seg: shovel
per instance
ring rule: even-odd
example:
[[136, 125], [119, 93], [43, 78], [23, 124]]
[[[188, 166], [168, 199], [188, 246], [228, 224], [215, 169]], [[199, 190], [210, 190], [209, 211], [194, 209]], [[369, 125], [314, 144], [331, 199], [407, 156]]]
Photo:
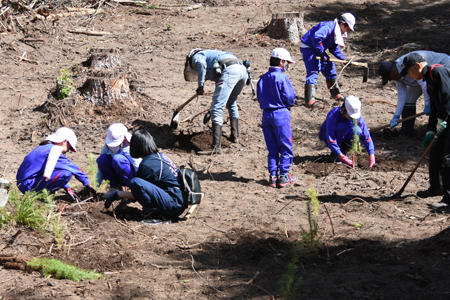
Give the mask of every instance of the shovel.
[[434, 138], [433, 139], [429, 145], [411, 173], [402, 187], [399, 191], [392, 196], [392, 198], [396, 199], [400, 198], [407, 185], [416, 171], [431, 149], [434, 143], [437, 139], [438, 138], [438, 134], [435, 134]]
[[[424, 115], [424, 112], [421, 112], [421, 113], [410, 116], [403, 119], [398, 120], [397, 123], [399, 123], [407, 121], [415, 118]], [[369, 133], [371, 133], [384, 129], [390, 127], [390, 124], [386, 124], [388, 125], [385, 125], [368, 130], [371, 132]]]
[[179, 122], [179, 112], [188, 104], [194, 99], [197, 97], [197, 94], [194, 94], [194, 95], [181, 105], [174, 111], [171, 121], [170, 126], [173, 129], [177, 129]]
[[[349, 63], [353, 65], [360, 66], [362, 66], [364, 71], [363, 76], [363, 82], [367, 82], [368, 78], [369, 69], [368, 67], [368, 63], [357, 62], [341, 60], [337, 59], [331, 59], [330, 57], [329, 61], [334, 62], [342, 63], [346, 64]], [[321, 57], [317, 56], [316, 58], [317, 60], [321, 60]]]

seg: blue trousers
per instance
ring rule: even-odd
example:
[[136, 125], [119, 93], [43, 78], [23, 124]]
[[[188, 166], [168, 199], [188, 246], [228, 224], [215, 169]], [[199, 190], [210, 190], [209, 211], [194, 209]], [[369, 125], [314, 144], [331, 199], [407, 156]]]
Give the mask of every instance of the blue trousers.
[[98, 157], [97, 162], [98, 167], [103, 176], [103, 178], [110, 181], [110, 186], [114, 187], [118, 185], [125, 186], [130, 186], [130, 180], [134, 177], [135, 173], [134, 167], [127, 158], [123, 155], [117, 154], [112, 157], [106, 154], [103, 154]]
[[247, 80], [248, 74], [244, 65], [235, 64], [223, 68], [222, 75], [217, 82], [213, 97], [213, 101], [210, 110], [212, 118], [212, 123], [220, 125], [223, 125], [223, 111], [225, 104], [229, 112], [230, 118], [237, 119], [239, 118], [238, 108], [236, 101], [238, 96], [241, 92]]
[[323, 62], [316, 59], [316, 56], [320, 56], [320, 54], [312, 48], [300, 48], [305, 65], [307, 73], [306, 78], [306, 84], [318, 85], [317, 84], [319, 71], [325, 76], [326, 80], [331, 80], [337, 77], [336, 73], [335, 64], [332, 62]]
[[262, 123], [262, 127], [268, 152], [268, 170], [271, 176], [277, 175], [278, 169], [281, 176], [289, 172], [293, 159], [293, 146], [292, 141], [291, 120], [290, 111], [286, 108], [273, 110], [267, 109], [263, 111]]
[[[361, 128], [358, 125], [357, 127], [353, 126], [349, 126], [344, 122], [339, 122], [336, 127], [335, 130], [335, 135], [336, 141], [340, 148], [342, 153], [345, 154], [349, 150], [350, 146], [351, 145], [354, 138], [354, 134], [355, 130], [356, 129], [358, 136], [361, 137], [363, 133]], [[327, 139], [326, 130], [321, 130], [319, 133], [319, 139], [327, 144]]]
[[20, 183], [18, 183], [18, 187], [21, 192], [24, 193], [31, 190], [39, 192], [45, 188], [46, 189], [53, 193], [57, 191], [62, 188], [66, 187], [68, 183], [72, 177], [72, 173], [68, 171], [64, 170], [55, 170], [52, 174], [50, 180], [46, 181], [42, 175], [24, 181]]
[[130, 188], [132, 193], [135, 198], [143, 207], [143, 213], [147, 214], [151, 212], [159, 212], [163, 214], [167, 215], [171, 217], [177, 217], [185, 211], [185, 207], [172, 199], [164, 190], [149, 182], [140, 178], [136, 177], [131, 179]]

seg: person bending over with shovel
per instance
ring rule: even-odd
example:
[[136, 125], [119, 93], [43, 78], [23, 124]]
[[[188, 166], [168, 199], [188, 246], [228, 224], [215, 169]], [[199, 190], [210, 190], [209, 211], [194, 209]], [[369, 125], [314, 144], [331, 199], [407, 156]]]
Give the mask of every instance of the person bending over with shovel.
[[[417, 196], [421, 198], [426, 198], [434, 196], [443, 196], [440, 202], [429, 204], [434, 208], [447, 208], [450, 204], [450, 135], [447, 128], [447, 120], [450, 113], [450, 70], [440, 65], [428, 65], [425, 57], [417, 53], [415, 53], [405, 57], [403, 61], [404, 68], [400, 74], [400, 78], [408, 74], [413, 80], [425, 80], [427, 84], [427, 88], [430, 98], [430, 114], [428, 124], [428, 130], [423, 144], [425, 148], [431, 143], [437, 132], [438, 136], [430, 152], [429, 167], [429, 180], [430, 186], [427, 190], [417, 192]], [[442, 178], [442, 187], [441, 185], [440, 174]]]
[[260, 78], [257, 84], [257, 99], [263, 112], [262, 121], [262, 127], [268, 151], [268, 170], [270, 174], [269, 181], [269, 186], [281, 188], [287, 185], [296, 183], [297, 179], [288, 173], [293, 161], [293, 151], [291, 122], [290, 107], [295, 104], [296, 93], [288, 77], [284, 73], [288, 68], [289, 64], [296, 63], [292, 59], [289, 51], [283, 48], [275, 48], [271, 54], [269, 71]]
[[216, 85], [210, 110], [211, 118], [212, 116], [213, 141], [210, 149], [203, 151], [197, 151], [198, 155], [222, 154], [221, 143], [224, 105], [228, 109], [231, 121], [231, 132], [230, 141], [234, 143], [239, 143], [239, 115], [236, 101], [248, 79], [247, 68], [243, 65], [243, 61], [237, 58], [231, 53], [218, 50], [211, 50], [193, 49], [187, 54], [184, 75], [186, 81], [194, 81], [192, 74], [196, 75], [198, 83], [197, 95], [204, 95], [204, 85], [206, 80], [214, 81]]
[[[425, 58], [425, 59], [429, 65], [440, 64], [447, 68], [450, 68], [450, 56], [444, 53], [438, 53], [430, 51], [421, 50], [409, 53], [402, 56], [393, 62], [384, 62], [379, 65], [379, 74], [382, 78], [382, 86], [386, 85], [390, 81], [395, 81], [397, 88], [398, 97], [396, 110], [393, 117], [390, 122], [390, 127], [393, 128], [399, 124], [397, 122], [402, 115], [402, 119], [416, 115], [416, 102], [423, 93], [425, 105], [424, 110], [425, 115], [430, 116], [430, 98], [426, 88], [427, 84], [425, 80], [413, 80], [406, 72], [404, 77], [399, 76], [403, 68], [403, 62], [406, 57], [412, 54], [418, 54]], [[414, 135], [414, 129], [415, 119], [404, 121], [400, 132], [405, 135]]]
[[[326, 83], [333, 99], [343, 101], [345, 98], [340, 94], [334, 62], [330, 62], [330, 58], [326, 52], [327, 48], [337, 59], [345, 60], [346, 56], [342, 52], [345, 46], [343, 38], [347, 36], [347, 32], [350, 30], [354, 31], [355, 17], [350, 13], [345, 13], [333, 21], [329, 21], [321, 22], [313, 27], [301, 38], [300, 49], [307, 72], [305, 88], [305, 106], [308, 108], [323, 108], [323, 105], [318, 104], [315, 99], [315, 93], [319, 71], [326, 77]], [[316, 59], [317, 56], [321, 57], [321, 61]]]
[[327, 114], [327, 118], [320, 127], [319, 138], [321, 141], [325, 142], [332, 152], [330, 156], [331, 162], [335, 162], [340, 161], [351, 168], [354, 168], [354, 162], [346, 156], [347, 153], [350, 149], [356, 132], [369, 154], [369, 167], [372, 168], [375, 163], [374, 145], [369, 131], [361, 114], [361, 101], [355, 96], [348, 96], [340, 107], [335, 107]]

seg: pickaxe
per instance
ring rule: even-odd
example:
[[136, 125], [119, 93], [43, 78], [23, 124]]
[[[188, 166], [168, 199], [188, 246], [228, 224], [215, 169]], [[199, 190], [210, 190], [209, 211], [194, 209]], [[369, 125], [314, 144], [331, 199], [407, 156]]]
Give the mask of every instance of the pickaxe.
[[[368, 67], [368, 63], [357, 62], [341, 60], [337, 59], [331, 59], [330, 57], [329, 61], [334, 62], [342, 63], [346, 64], [348, 63], [359, 66], [362, 66], [364, 71], [363, 76], [363, 82], [367, 82], [368, 78], [369, 69]], [[316, 58], [317, 60], [321, 60], [321, 57], [317, 56]]]
[[181, 105], [174, 111], [171, 121], [170, 126], [173, 129], [177, 129], [179, 123], [178, 118], [179, 120], [179, 112], [188, 104], [197, 97], [197, 94], [194, 94], [194, 95]]
[[[395, 122], [399, 123], [404, 122], [415, 118], [424, 115], [424, 112], [421, 112], [421, 113], [410, 116], [399, 120]], [[390, 127], [390, 124], [386, 124], [388, 125], [385, 125], [368, 130], [371, 132], [369, 133], [373, 133], [380, 130]]]

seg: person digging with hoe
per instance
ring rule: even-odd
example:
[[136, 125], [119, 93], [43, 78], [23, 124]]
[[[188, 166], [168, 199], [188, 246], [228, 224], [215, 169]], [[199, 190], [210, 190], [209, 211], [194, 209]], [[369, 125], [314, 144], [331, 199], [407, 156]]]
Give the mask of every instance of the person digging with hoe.
[[[429, 180], [430, 186], [427, 190], [417, 192], [417, 196], [421, 198], [426, 198], [434, 196], [442, 196], [441, 202], [435, 203], [429, 205], [434, 208], [447, 208], [450, 204], [450, 135], [447, 128], [447, 120], [450, 113], [450, 70], [438, 64], [429, 66], [425, 57], [417, 53], [413, 53], [405, 57], [403, 61], [404, 68], [399, 76], [402, 77], [408, 74], [413, 80], [425, 80], [427, 84], [427, 90], [430, 97], [430, 112], [428, 124], [428, 131], [422, 145], [427, 148], [437, 133], [438, 137], [429, 155]], [[441, 185], [440, 174], [442, 178], [442, 187]]]
[[363, 143], [369, 154], [369, 167], [372, 168], [375, 163], [374, 145], [369, 131], [361, 114], [361, 101], [355, 96], [348, 96], [345, 100], [344, 104], [339, 107], [335, 107], [327, 114], [327, 118], [320, 127], [319, 135], [319, 139], [324, 142], [331, 149], [330, 162], [335, 162], [338, 160], [352, 169], [354, 166], [354, 162], [346, 156], [347, 152], [350, 150], [356, 132], [356, 134]]
[[[379, 74], [382, 78], [382, 86], [386, 85], [390, 81], [395, 81], [397, 88], [398, 97], [396, 110], [393, 117], [390, 122], [390, 127], [393, 128], [399, 124], [397, 122], [402, 115], [402, 119], [416, 115], [416, 102], [423, 93], [425, 105], [424, 110], [425, 115], [430, 116], [430, 97], [426, 89], [427, 84], [425, 80], [415, 80], [406, 73], [402, 78], [400, 75], [404, 67], [403, 62], [406, 57], [413, 54], [418, 54], [425, 58], [425, 59], [429, 65], [440, 64], [447, 68], [450, 68], [450, 56], [444, 53], [438, 53], [430, 51], [421, 50], [409, 53], [402, 56], [393, 62], [384, 62], [379, 65]], [[405, 135], [413, 135], [415, 119], [404, 121], [400, 132]]]
[[283, 48], [275, 48], [271, 54], [269, 71], [260, 78], [257, 84], [257, 99], [260, 104], [260, 108], [263, 109], [262, 126], [268, 152], [269, 186], [281, 188], [285, 186], [296, 182], [297, 178], [288, 174], [293, 160], [293, 151], [290, 108], [295, 104], [296, 93], [289, 79], [284, 73], [288, 68], [289, 64], [296, 63], [292, 59], [289, 51]]
[[[329, 21], [321, 22], [313, 27], [301, 38], [300, 49], [307, 72], [305, 88], [305, 106], [308, 108], [323, 108], [323, 105], [318, 104], [315, 99], [315, 94], [319, 71], [326, 77], [326, 83], [333, 99], [343, 101], [345, 98], [340, 94], [334, 62], [330, 62], [330, 58], [326, 52], [327, 48], [337, 59], [345, 60], [346, 56], [341, 52], [345, 47], [343, 38], [347, 36], [347, 32], [350, 30], [354, 31], [355, 17], [350, 13], [345, 13], [333, 21]], [[321, 61], [316, 59], [317, 56], [321, 57]]]
[[239, 114], [236, 101], [248, 79], [247, 68], [243, 65], [243, 61], [237, 58], [231, 53], [218, 50], [212, 50], [192, 49], [186, 57], [184, 76], [186, 81], [191, 81], [195, 80], [192, 75], [196, 76], [198, 82], [197, 95], [204, 95], [204, 85], [206, 80], [214, 81], [216, 85], [210, 110], [212, 119], [213, 141], [210, 149], [203, 151], [197, 151], [198, 155], [222, 154], [221, 143], [224, 105], [228, 109], [231, 121], [231, 130], [230, 141], [234, 143], [239, 143]]

